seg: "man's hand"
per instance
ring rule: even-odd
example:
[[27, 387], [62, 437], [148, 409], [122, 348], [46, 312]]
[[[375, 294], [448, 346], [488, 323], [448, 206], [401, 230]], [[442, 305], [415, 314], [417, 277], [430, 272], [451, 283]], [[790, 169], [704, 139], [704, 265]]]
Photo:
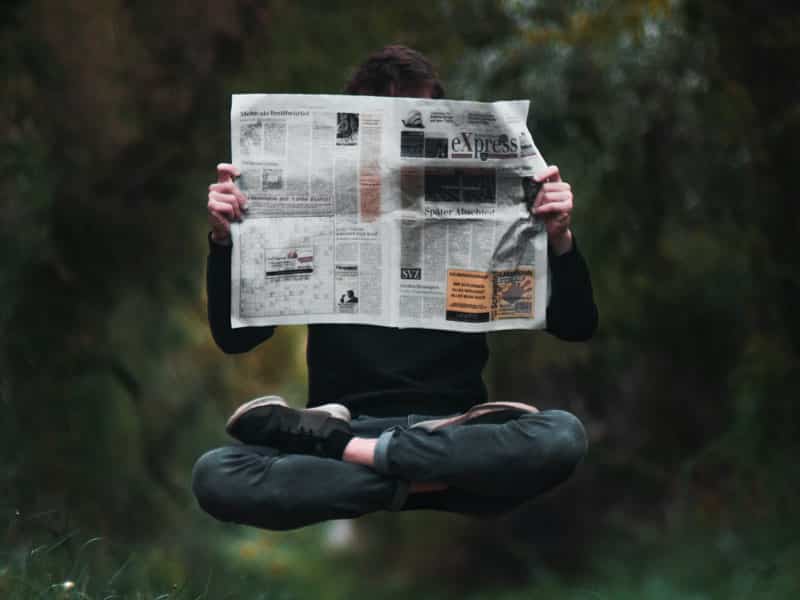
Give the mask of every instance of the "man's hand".
[[240, 173], [239, 169], [233, 165], [226, 163], [219, 163], [217, 167], [217, 182], [209, 185], [208, 202], [209, 223], [211, 228], [211, 237], [213, 241], [224, 244], [228, 243], [230, 236], [230, 222], [241, 220], [242, 214], [247, 208], [247, 198], [233, 181], [234, 177], [238, 177]]
[[571, 214], [573, 207], [573, 197], [570, 184], [562, 180], [557, 166], [549, 166], [536, 177], [536, 181], [541, 182], [542, 186], [535, 199], [531, 209], [533, 215], [541, 217], [544, 221], [550, 246], [556, 255], [564, 254], [572, 248], [572, 234], [570, 230]]

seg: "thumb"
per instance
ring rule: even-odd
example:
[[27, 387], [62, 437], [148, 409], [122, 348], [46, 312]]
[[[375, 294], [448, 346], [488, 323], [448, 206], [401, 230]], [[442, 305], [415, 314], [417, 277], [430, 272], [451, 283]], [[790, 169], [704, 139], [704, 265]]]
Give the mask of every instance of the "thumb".
[[223, 183], [232, 182], [234, 177], [238, 177], [240, 174], [240, 170], [235, 166], [231, 164], [227, 163], [219, 163], [217, 166], [218, 183]]

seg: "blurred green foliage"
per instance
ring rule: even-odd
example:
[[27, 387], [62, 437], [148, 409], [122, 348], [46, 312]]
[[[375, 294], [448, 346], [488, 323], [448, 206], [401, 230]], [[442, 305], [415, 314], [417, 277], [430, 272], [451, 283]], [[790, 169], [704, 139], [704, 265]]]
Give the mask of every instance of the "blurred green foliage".
[[[192, 462], [204, 449], [222, 442], [221, 419], [244, 398], [281, 389], [296, 403], [304, 401], [304, 329], [283, 327], [270, 343], [243, 357], [224, 357], [209, 340], [202, 299], [206, 188], [216, 163], [228, 158], [228, 103], [231, 92], [336, 92], [366, 53], [392, 41], [418, 47], [440, 65], [450, 96], [480, 99], [531, 98], [530, 128], [546, 159], [558, 165], [576, 193], [575, 232], [593, 273], [602, 329], [589, 345], [571, 345], [523, 332], [494, 336], [489, 379], [494, 397], [572, 409], [586, 421], [593, 446], [589, 458], [569, 485], [504, 519], [483, 523], [438, 515], [378, 515], [358, 522], [355, 553], [340, 564], [319, 557], [311, 574], [290, 570], [296, 580], [365, 576], [375, 586], [426, 582], [431, 597], [449, 590], [505, 590], [534, 581], [541, 597], [597, 598], [746, 597], [742, 589], [784, 598], [798, 585], [786, 564], [797, 559], [796, 534], [800, 372], [800, 272], [795, 240], [800, 224], [795, 178], [800, 122], [800, 11], [794, 2], [695, 0], [484, 0], [392, 3], [235, 0], [203, 3], [14, 0], [0, 16], [0, 63], [6, 84], [0, 103], [0, 333], [0, 592], [11, 574], [45, 594], [55, 571], [81, 579], [63, 565], [82, 565], [108, 582], [130, 547], [145, 548], [126, 589], [177, 596], [170, 580], [188, 581], [194, 597], [204, 592], [193, 573], [218, 568], [242, 574], [247, 561], [207, 547], [221, 530], [197, 514], [186, 486]], [[103, 564], [55, 555], [97, 534], [125, 547]], [[270, 597], [322, 596], [276, 582]], [[158, 575], [171, 562], [148, 554], [169, 547], [181, 576]], [[282, 538], [301, 549], [315, 545], [314, 530]], [[34, 548], [55, 548], [39, 572], [29, 559]], [[209, 569], [188, 570], [189, 556], [203, 557]], [[255, 551], [269, 562], [281, 554], [266, 547]], [[257, 598], [244, 584], [229, 593]], [[738, 562], [744, 571], [725, 579]]]

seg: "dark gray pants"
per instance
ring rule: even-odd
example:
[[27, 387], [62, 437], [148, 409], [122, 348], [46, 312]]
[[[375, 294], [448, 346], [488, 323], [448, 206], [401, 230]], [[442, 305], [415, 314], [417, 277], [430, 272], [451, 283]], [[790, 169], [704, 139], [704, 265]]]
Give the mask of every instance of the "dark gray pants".
[[[355, 436], [379, 438], [375, 469], [338, 460], [302, 455], [287, 455], [269, 447], [245, 445], [226, 446], [207, 452], [196, 463], [193, 473], [193, 490], [201, 507], [216, 519], [274, 530], [288, 530], [331, 519], [351, 518], [379, 510], [403, 510], [432, 509], [476, 515], [491, 515], [506, 512], [567, 479], [586, 453], [586, 439], [583, 426], [574, 415], [560, 410], [550, 410], [522, 416], [502, 424], [454, 425], [431, 432], [410, 425], [431, 417], [376, 418], [360, 417], [352, 421]], [[445, 491], [408, 494], [409, 482], [441, 482], [450, 486]]]

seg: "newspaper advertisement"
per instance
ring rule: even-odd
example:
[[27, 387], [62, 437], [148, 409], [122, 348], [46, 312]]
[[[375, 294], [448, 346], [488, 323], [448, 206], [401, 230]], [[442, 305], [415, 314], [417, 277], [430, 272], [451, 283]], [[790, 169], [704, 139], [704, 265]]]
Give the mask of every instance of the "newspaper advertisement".
[[232, 161], [242, 172], [237, 184], [248, 197], [248, 209], [241, 222], [233, 224], [231, 323], [234, 327], [318, 323], [351, 323], [473, 332], [544, 327], [548, 290], [547, 240], [544, 225], [528, 211], [539, 188], [532, 178], [546, 166], [527, 128], [528, 101], [475, 102], [432, 99], [335, 95], [245, 94], [233, 96], [231, 116]]

